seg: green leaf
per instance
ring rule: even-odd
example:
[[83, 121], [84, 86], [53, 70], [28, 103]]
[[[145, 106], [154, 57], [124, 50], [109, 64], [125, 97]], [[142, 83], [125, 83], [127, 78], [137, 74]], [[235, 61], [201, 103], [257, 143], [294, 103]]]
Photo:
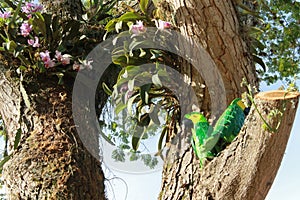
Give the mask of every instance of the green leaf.
[[143, 127], [148, 126], [151, 120], [149, 114], [150, 113], [146, 113], [144, 114], [139, 116], [139, 118], [138, 125]]
[[114, 31], [115, 29], [115, 24], [119, 21], [117, 19], [113, 19], [109, 21], [105, 27], [105, 30], [108, 32]]
[[250, 32], [249, 33], [253, 35], [255, 35], [259, 33], [263, 33], [264, 31], [261, 29], [257, 27], [250, 27]]
[[115, 122], [111, 122], [111, 127], [112, 131], [116, 131], [116, 130], [118, 126], [119, 125]]
[[33, 27], [37, 35], [38, 33], [39, 35], [39, 31], [41, 32], [43, 36], [46, 36], [47, 35], [46, 28], [45, 20], [42, 14], [40, 13], [36, 13], [37, 18], [34, 18], [33, 21]]
[[[117, 45], [116, 44], [119, 38], [125, 37], [129, 37], [131, 35], [129, 31], [123, 31], [117, 35], [113, 40], [113, 45]], [[124, 50], [123, 51], [125, 50], [121, 47], [118, 47]], [[115, 51], [114, 49], [113, 52]]]
[[127, 64], [127, 57], [125, 56], [112, 56], [112, 61], [114, 64], [123, 66], [126, 62]]
[[242, 1], [237, 1], [237, 4], [240, 9], [242, 9], [244, 14], [249, 14], [255, 16], [259, 18], [259, 13], [256, 12], [244, 4], [243, 3]]
[[21, 138], [21, 134], [22, 132], [20, 127], [17, 131], [17, 132], [15, 136], [14, 145], [14, 149], [17, 149], [18, 146]]
[[[141, 73], [141, 66], [130, 65], [125, 68], [123, 68], [119, 74], [118, 79], [118, 86], [122, 85], [125, 81], [122, 81], [122, 79], [125, 80], [127, 80]], [[121, 80], [122, 82], [122, 83], [120, 82]]]
[[134, 38], [132, 42], [130, 43], [128, 49], [129, 47], [129, 51], [132, 52], [136, 47], [140, 45], [147, 46], [151, 46], [151, 42], [148, 40], [138, 41]]
[[254, 38], [252, 40], [252, 45], [262, 51], [263, 50], [267, 47], [260, 41]]
[[139, 159], [139, 154], [134, 152], [131, 152], [130, 161], [135, 161]]
[[157, 73], [160, 77], [166, 77], [168, 80], [170, 78], [168, 73], [165, 68], [162, 69], [160, 68]]
[[129, 98], [128, 102], [127, 103], [127, 110], [130, 116], [131, 115], [132, 116], [133, 115], [132, 112], [132, 107], [134, 100], [140, 95], [138, 94], [136, 95], [132, 96], [134, 97]]
[[112, 154], [112, 158], [116, 160], [117, 161], [121, 162], [125, 162], [125, 155], [123, 150], [121, 149], [116, 149], [114, 150], [113, 150]]
[[12, 52], [16, 49], [17, 45], [13, 40], [11, 40], [7, 42], [6, 45], [6, 49], [11, 52]]
[[1, 160], [0, 165], [0, 170], [2, 173], [2, 169], [4, 165], [11, 157], [11, 155], [7, 156], [6, 156]]
[[146, 17], [144, 17], [139, 14], [135, 12], [127, 12], [121, 16], [118, 20], [119, 21], [127, 22], [132, 21], [141, 20], [145, 18]]
[[154, 85], [160, 88], [162, 87], [162, 83], [161, 82], [158, 74], [156, 74], [152, 76], [152, 81]]
[[[61, 26], [60, 20], [60, 16], [54, 16], [52, 20], [51, 27], [53, 31], [53, 32], [60, 31], [62, 27]], [[43, 14], [40, 18], [44, 20], [42, 21], [45, 21]]]
[[136, 80], [132, 79], [128, 81], [128, 89], [129, 91], [133, 91], [134, 87], [134, 83], [135, 81]]
[[147, 9], [149, 1], [150, 0], [140, 0], [139, 6], [140, 6], [141, 11], [145, 14], [147, 14], [146, 11], [147, 13]]
[[138, 151], [137, 150], [140, 144], [142, 138], [144, 134], [144, 131], [145, 129], [139, 126], [137, 126], [134, 133], [132, 137], [132, 147], [134, 151]]
[[21, 9], [22, 4], [23, 0], [20, 0], [18, 5], [17, 8], [16, 8], [13, 16], [12, 19], [11, 19], [9, 24], [10, 26], [16, 23], [17, 17], [18, 16]]
[[122, 111], [122, 110], [126, 108], [126, 104], [125, 104], [121, 102], [119, 103], [118, 103], [115, 109], [116, 116], [117, 115]]
[[120, 148], [124, 150], [125, 148], [125, 150], [129, 150], [131, 147], [129, 145], [125, 144], [121, 144], [120, 147]]
[[105, 82], [102, 82], [102, 87], [105, 93], [109, 95], [110, 97], [112, 95], [112, 91], [110, 89], [106, 84]]
[[165, 126], [162, 131], [160, 135], [160, 137], [158, 143], [158, 152], [160, 152], [162, 148], [163, 141], [166, 135], [168, 130], [167, 126]]
[[263, 68], [264, 72], [266, 72], [266, 67], [262, 59], [255, 55], [252, 55], [253, 59], [253, 61], [257, 63], [258, 64]]
[[27, 108], [30, 108], [31, 106], [29, 98], [25, 89], [22, 83], [22, 80], [20, 83], [20, 91], [22, 95], [23, 100]]
[[153, 109], [152, 112], [149, 113], [151, 119], [155, 124], [160, 125], [160, 121], [158, 115], [159, 117], [159, 113], [161, 106], [156, 104]]
[[140, 95], [142, 100], [144, 104], [148, 104], [148, 100], [149, 96], [148, 93], [151, 88], [152, 84], [153, 83], [148, 83], [150, 84], [146, 84], [140, 87]]

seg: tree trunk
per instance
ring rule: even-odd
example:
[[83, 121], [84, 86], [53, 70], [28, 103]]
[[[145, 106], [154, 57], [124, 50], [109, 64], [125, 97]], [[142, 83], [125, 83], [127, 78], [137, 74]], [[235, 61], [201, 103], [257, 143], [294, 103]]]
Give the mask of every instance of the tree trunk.
[[[242, 78], [246, 78], [248, 83], [252, 84], [254, 86], [258, 86], [258, 81], [251, 55], [249, 51], [249, 46], [245, 41], [245, 37], [238, 18], [234, 4], [230, 1], [198, 0], [168, 0], [164, 1], [160, 1], [159, 5], [165, 10], [163, 15], [165, 19], [170, 21], [174, 19], [181, 33], [192, 40], [191, 43], [199, 43], [209, 54], [218, 68], [224, 83], [226, 94], [224, 94], [228, 104], [234, 98], [241, 95], [246, 90], [241, 85]], [[191, 79], [191, 81], [199, 82], [199, 78], [195, 69], [184, 65], [181, 70], [182, 73], [186, 73]], [[185, 50], [189, 52], [194, 50], [188, 49]], [[214, 99], [214, 101], [219, 101], [219, 99]], [[197, 86], [195, 90], [200, 89]], [[220, 102], [221, 104], [225, 102]]]
[[[3, 177], [10, 199], [72, 199], [76, 200], [87, 199], [105, 199], [104, 186], [104, 177], [99, 159], [92, 157], [82, 144], [75, 128], [72, 118], [71, 93], [72, 85], [57, 86], [57, 79], [52, 76], [41, 75], [37, 78], [32, 78], [24, 77], [24, 81], [21, 82], [18, 75], [11, 71], [7, 70], [0, 73], [0, 110], [7, 132], [9, 138], [10, 146], [14, 145], [14, 138], [18, 131], [21, 131], [21, 140], [16, 149], [12, 151], [12, 156], [4, 166], [3, 171]], [[3, 66], [0, 67], [3, 70]]]
[[[199, 168], [199, 163], [191, 147], [190, 138], [190, 130], [182, 126], [182, 131], [178, 133], [169, 150], [167, 158], [164, 165], [161, 191], [159, 199], [171, 200], [180, 199], [263, 199], [266, 195], [271, 185], [279, 166], [282, 156], [281, 154], [277, 155], [274, 162], [267, 159], [272, 157], [269, 150], [271, 147], [275, 149], [280, 148], [282, 152], [284, 151], [296, 109], [292, 110], [289, 104], [285, 113], [291, 112], [290, 116], [285, 115], [277, 137], [271, 137], [269, 132], [264, 132], [258, 124], [262, 123], [253, 108], [243, 130], [248, 130], [241, 133], [238, 139], [201, 171]], [[220, 105], [228, 105], [233, 98], [240, 97], [245, 90], [241, 85], [242, 79], [246, 78], [248, 83], [252, 86], [257, 86], [258, 82], [248, 45], [243, 36], [233, 1], [193, 0], [167, 0], [159, 3], [160, 7], [169, 10], [169, 12], [164, 12], [165, 19], [168, 20], [174, 18], [182, 34], [191, 38], [195, 42], [200, 43], [204, 49], [208, 52], [214, 61], [223, 79], [226, 93], [222, 94], [216, 99], [209, 99], [209, 91], [204, 91], [201, 109], [205, 113], [210, 112], [211, 108], [208, 102], [215, 101]], [[195, 82], [194, 90], [201, 92], [200, 84], [202, 80], [197, 74], [195, 69], [188, 65], [183, 65], [181, 71], [190, 77], [190, 82]], [[267, 143], [263, 143], [266, 150], [261, 153], [257, 147], [258, 143], [256, 140], [249, 140], [255, 132], [259, 132], [262, 141], [270, 141]], [[274, 103], [264, 102], [264, 104], [275, 107], [270, 109], [275, 109], [281, 107], [282, 101]], [[267, 170], [262, 170], [268, 163], [275, 163], [266, 169], [272, 172], [272, 178]], [[239, 169], [239, 171], [229, 171], [223, 170], [225, 166], [229, 167], [225, 169]], [[241, 154], [240, 149], [246, 148], [248, 153]], [[241, 138], [247, 138], [247, 144], [240, 142]], [[280, 135], [283, 130], [287, 130], [286, 134]], [[276, 120], [269, 123], [275, 125]], [[284, 123], [285, 120], [289, 120], [288, 124]], [[262, 103], [258, 102], [259, 109]], [[220, 111], [225, 110], [221, 106]], [[255, 123], [255, 129], [251, 128]], [[257, 184], [261, 181], [263, 185]], [[221, 114], [217, 113], [216, 117]], [[284, 140], [280, 141], [283, 136]], [[245, 160], [245, 158], [252, 158]]]

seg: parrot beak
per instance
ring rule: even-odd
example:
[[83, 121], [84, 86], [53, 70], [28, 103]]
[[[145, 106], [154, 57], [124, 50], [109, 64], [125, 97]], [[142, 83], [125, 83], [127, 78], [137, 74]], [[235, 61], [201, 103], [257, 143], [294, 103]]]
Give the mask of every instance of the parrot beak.
[[182, 124], [187, 128], [192, 128], [193, 127], [193, 123], [192, 120], [185, 118], [182, 120]]
[[244, 113], [246, 117], [249, 113], [250, 109], [250, 107], [246, 107], [243, 112], [244, 112]]

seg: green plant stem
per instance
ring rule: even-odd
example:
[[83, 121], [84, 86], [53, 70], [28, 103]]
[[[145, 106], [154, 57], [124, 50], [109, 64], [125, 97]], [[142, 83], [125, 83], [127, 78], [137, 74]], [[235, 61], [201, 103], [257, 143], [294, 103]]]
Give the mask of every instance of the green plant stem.
[[250, 85], [247, 85], [248, 92], [249, 92], [248, 96], [251, 102], [254, 106], [255, 110], [258, 112], [259, 116], [261, 119], [271, 132], [275, 132], [277, 131], [273, 129], [266, 121], [263, 117], [258, 109], [253, 97], [252, 91]]

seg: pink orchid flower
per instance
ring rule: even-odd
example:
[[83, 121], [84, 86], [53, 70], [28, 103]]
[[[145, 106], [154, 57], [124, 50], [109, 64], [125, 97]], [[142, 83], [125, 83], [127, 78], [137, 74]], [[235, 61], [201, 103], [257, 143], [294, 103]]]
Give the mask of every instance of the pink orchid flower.
[[43, 6], [39, 4], [31, 3], [27, 2], [26, 1], [25, 6], [22, 7], [22, 11], [25, 13], [29, 14], [42, 11], [43, 10]]
[[56, 50], [56, 52], [55, 56], [57, 60], [57, 61], [62, 63], [62, 65], [66, 65], [70, 64], [70, 58], [71, 56], [67, 54], [62, 55], [60, 51]]
[[85, 60], [82, 62], [83, 68], [85, 68], [89, 70], [93, 69], [92, 68], [92, 64], [90, 63], [93, 63], [93, 60], [89, 59], [91, 60]]
[[172, 24], [169, 22], [165, 21], [158, 19], [160, 20], [155, 20], [156, 27], [160, 30], [163, 30], [171, 28]]
[[62, 55], [60, 51], [57, 50], [55, 51], [56, 55], [55, 53], [55, 57], [59, 63], [60, 61], [61, 63], [62, 57]]
[[44, 51], [46, 52], [40, 52], [40, 56], [41, 56], [43, 62], [45, 62], [49, 60], [51, 60], [50, 55], [48, 50]]
[[8, 12], [0, 13], [0, 18], [6, 19], [10, 17], [11, 16], [11, 12], [10, 11], [6, 11]]
[[40, 57], [41, 57], [43, 62], [44, 62], [45, 67], [48, 68], [54, 67], [55, 63], [53, 60], [52, 61], [48, 50], [44, 51], [46, 52], [40, 52]]
[[36, 39], [28, 39], [28, 44], [34, 47], [39, 47], [40, 46], [38, 37], [35, 36], [34, 38]]
[[21, 32], [21, 36], [22, 35], [25, 37], [29, 35], [32, 29], [32, 25], [30, 25], [26, 22], [22, 23], [22, 24], [20, 28]]
[[146, 27], [144, 26], [142, 21], [138, 20], [140, 21], [137, 21], [135, 25], [132, 25], [130, 30], [133, 35], [133, 36], [138, 35], [141, 33], [144, 33], [146, 31]]
[[70, 64], [70, 57], [72, 56], [64, 54], [62, 57], [61, 61], [62, 65], [66, 65]]
[[50, 68], [54, 67], [55, 63], [53, 60], [49, 60], [45, 62], [44, 63], [44, 64], [46, 68]]

